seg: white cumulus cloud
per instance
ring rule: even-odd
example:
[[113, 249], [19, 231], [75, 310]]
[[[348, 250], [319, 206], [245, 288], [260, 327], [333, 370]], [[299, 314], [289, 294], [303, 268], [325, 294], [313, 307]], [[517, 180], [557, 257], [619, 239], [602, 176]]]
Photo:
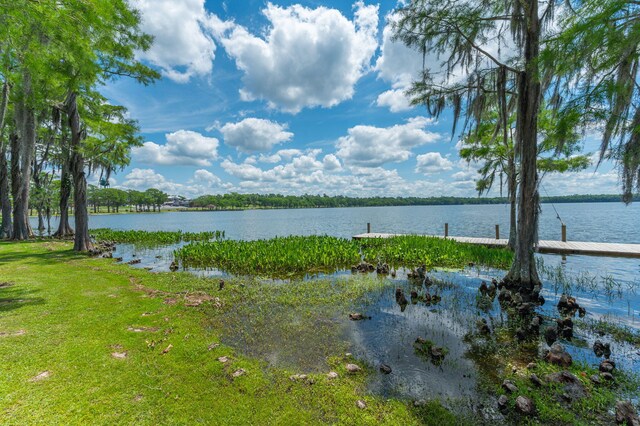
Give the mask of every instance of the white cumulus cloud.
[[400, 162], [408, 160], [413, 154], [412, 149], [419, 146], [435, 142], [440, 139], [440, 135], [426, 130], [425, 127], [432, 123], [431, 119], [424, 117], [414, 117], [405, 124], [395, 125], [391, 127], [381, 128], [365, 125], [358, 125], [348, 130], [348, 135], [340, 138], [337, 143], [337, 156], [350, 165], [369, 167], [377, 167], [389, 162]]
[[205, 9], [204, 0], [130, 0], [133, 6], [141, 12], [143, 31], [154, 36], [154, 43], [148, 51], [139, 53], [141, 58], [149, 61], [161, 68], [163, 75], [178, 83], [185, 83], [195, 76], [208, 76], [212, 70], [216, 47], [212, 35], [207, 29], [207, 24], [212, 17]]
[[442, 157], [441, 153], [435, 152], [431, 152], [424, 154], [417, 156], [417, 164], [415, 170], [416, 173], [429, 174], [433, 174], [445, 171], [451, 170], [453, 167], [453, 163], [449, 159]]
[[287, 126], [278, 123], [263, 119], [251, 118], [247, 118], [237, 123], [226, 123], [220, 130], [224, 137], [224, 141], [226, 145], [234, 147], [239, 150], [246, 153], [251, 153], [261, 151], [270, 151], [274, 146], [291, 140], [294, 134], [286, 131]]
[[271, 107], [295, 114], [305, 107], [332, 107], [353, 96], [355, 84], [367, 70], [377, 47], [378, 6], [366, 5], [360, 0], [354, 6], [354, 20], [349, 20], [337, 10], [321, 7], [313, 9], [297, 5], [282, 7], [268, 3], [263, 12], [270, 25], [263, 37], [253, 35], [244, 27], [234, 24], [222, 25], [219, 21], [215, 26], [218, 38], [228, 54], [235, 60], [237, 67], [244, 73], [241, 99], [248, 101], [260, 99], [266, 100]]
[[132, 152], [135, 160], [145, 164], [168, 165], [182, 165], [211, 166], [211, 161], [218, 158], [217, 150], [219, 143], [218, 139], [214, 138], [206, 137], [196, 132], [184, 130], [180, 130], [166, 135], [166, 142], [163, 146], [152, 142], [145, 142], [142, 147], [133, 148]]

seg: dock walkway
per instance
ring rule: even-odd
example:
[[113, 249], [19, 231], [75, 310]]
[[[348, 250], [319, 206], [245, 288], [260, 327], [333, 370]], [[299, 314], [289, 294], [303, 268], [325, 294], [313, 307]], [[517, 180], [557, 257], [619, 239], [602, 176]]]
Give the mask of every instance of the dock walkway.
[[[565, 254], [572, 254], [615, 257], [640, 258], [640, 244], [605, 243], [569, 241], [565, 242], [548, 240], [541, 240], [538, 244], [538, 252], [542, 253]], [[458, 242], [489, 246], [492, 247], [506, 247], [508, 240], [504, 239], [481, 238], [454, 236], [448, 236], [447, 238]], [[380, 238], [390, 238], [396, 236], [401, 236], [407, 234], [377, 233], [365, 233], [363, 234], [355, 235], [353, 239]], [[424, 235], [437, 238], [446, 238], [442, 236]]]

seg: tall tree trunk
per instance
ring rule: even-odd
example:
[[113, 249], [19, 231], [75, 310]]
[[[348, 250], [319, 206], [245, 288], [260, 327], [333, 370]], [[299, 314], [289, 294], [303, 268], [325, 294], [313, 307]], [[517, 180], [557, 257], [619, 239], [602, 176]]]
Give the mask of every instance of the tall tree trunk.
[[80, 146], [83, 135], [80, 123], [80, 119], [77, 104], [77, 95], [73, 92], [66, 101], [67, 111], [71, 133], [71, 141], [70, 150], [71, 154], [70, 169], [74, 185], [74, 207], [75, 227], [74, 250], [79, 251], [87, 251], [93, 248], [89, 235], [88, 222], [87, 187], [87, 183], [84, 168], [84, 159], [80, 150]]
[[7, 154], [6, 144], [5, 146], [4, 143], [0, 152], [0, 201], [2, 217], [2, 222], [0, 226], [0, 238], [5, 238], [10, 239], [12, 236], [12, 226], [10, 193], [9, 174], [6, 154]]
[[72, 186], [69, 174], [69, 164], [68, 153], [64, 158], [61, 170], [61, 182], [59, 202], [60, 214], [60, 219], [57, 231], [54, 233], [54, 237], [58, 237], [60, 238], [74, 235], [74, 231], [69, 224], [69, 199], [71, 195]]
[[508, 175], [508, 192], [510, 207], [510, 222], [508, 246], [510, 250], [514, 251], [516, 246], [517, 230], [517, 178], [516, 171], [515, 160], [512, 155], [508, 163], [509, 174]]
[[[12, 238], [15, 240], [25, 240], [29, 238], [33, 235], [29, 222], [29, 203], [31, 172], [32, 163], [34, 155], [36, 138], [36, 120], [34, 108], [30, 105], [31, 89], [31, 76], [25, 71], [23, 77], [24, 92], [20, 101], [15, 108], [16, 126], [18, 130], [19, 142], [17, 145], [19, 156], [19, 172], [16, 176], [12, 174], [12, 179], [17, 179], [14, 196], [13, 221], [13, 234]], [[15, 153], [12, 148], [12, 158]]]
[[71, 181], [67, 167], [63, 166], [61, 177], [61, 185], [59, 205], [60, 211], [60, 219], [58, 228], [54, 235], [56, 237], [62, 237], [73, 236], [74, 232], [69, 223], [69, 201], [71, 194], [72, 186]]
[[515, 255], [513, 263], [509, 272], [505, 278], [522, 296], [524, 301], [536, 301], [541, 284], [537, 271], [534, 255], [535, 247], [537, 243], [537, 230], [539, 211], [538, 176], [537, 171], [537, 135], [538, 115], [541, 93], [538, 69], [539, 43], [540, 33], [538, 13], [538, 0], [525, 0], [524, 4], [525, 24], [525, 70], [520, 74], [518, 84], [518, 104], [516, 138], [516, 150], [519, 154], [520, 164], [520, 184], [519, 189], [517, 234]]
[[7, 159], [7, 145], [5, 142], [5, 121], [8, 103], [9, 91], [9, 85], [6, 80], [3, 84], [2, 97], [0, 103], [0, 209], [2, 216], [2, 221], [0, 225], [0, 239], [11, 238], [12, 234], [11, 205], [10, 197], [9, 174]]

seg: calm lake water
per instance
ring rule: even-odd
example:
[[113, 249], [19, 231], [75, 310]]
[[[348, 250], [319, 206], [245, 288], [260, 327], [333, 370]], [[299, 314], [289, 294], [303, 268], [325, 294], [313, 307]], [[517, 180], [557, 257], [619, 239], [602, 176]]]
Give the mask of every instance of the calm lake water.
[[[91, 216], [90, 227], [95, 228], [183, 231], [192, 232], [214, 230], [224, 230], [229, 239], [262, 239], [277, 236], [323, 234], [347, 238], [366, 231], [366, 224], [370, 223], [374, 232], [443, 234], [444, 223], [449, 223], [449, 235], [477, 237], [495, 237], [495, 224], [500, 225], [503, 236], [508, 236], [509, 210], [507, 205], [465, 205], [461, 206], [423, 206], [271, 210], [256, 210], [209, 212], [181, 212]], [[640, 204], [625, 205], [621, 203], [573, 203], [555, 205], [558, 214], [567, 226], [568, 240], [577, 241], [640, 243]], [[539, 232], [541, 239], [559, 240], [561, 236], [561, 225], [551, 204], [543, 204]]]

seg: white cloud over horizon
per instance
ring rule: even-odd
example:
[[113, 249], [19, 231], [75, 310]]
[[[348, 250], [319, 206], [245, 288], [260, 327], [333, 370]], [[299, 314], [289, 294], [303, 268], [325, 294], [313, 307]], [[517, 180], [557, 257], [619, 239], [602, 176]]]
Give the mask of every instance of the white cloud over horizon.
[[179, 165], [210, 166], [214, 160], [218, 159], [218, 151], [219, 141], [215, 138], [206, 137], [197, 132], [184, 130], [179, 130], [177, 132], [166, 134], [166, 143], [162, 145], [151, 142], [145, 142], [142, 147], [137, 147], [132, 149], [132, 156], [138, 161], [145, 164], [158, 165]]
[[253, 118], [248, 118], [236, 123], [228, 123], [221, 127], [220, 131], [223, 135], [225, 144], [245, 153], [249, 153], [269, 151], [275, 146], [282, 143], [290, 141], [294, 135], [293, 133], [286, 131], [287, 126], [269, 120]]
[[410, 119], [404, 124], [400, 124], [385, 128], [379, 128], [374, 126], [360, 125], [348, 129], [348, 135], [339, 138], [336, 146], [338, 150], [336, 155], [348, 164], [367, 167], [376, 167], [388, 163], [396, 163], [408, 160], [413, 154], [412, 149], [426, 144], [433, 143], [441, 139], [441, 135], [424, 129], [432, 124], [434, 120], [424, 117], [415, 117]]

